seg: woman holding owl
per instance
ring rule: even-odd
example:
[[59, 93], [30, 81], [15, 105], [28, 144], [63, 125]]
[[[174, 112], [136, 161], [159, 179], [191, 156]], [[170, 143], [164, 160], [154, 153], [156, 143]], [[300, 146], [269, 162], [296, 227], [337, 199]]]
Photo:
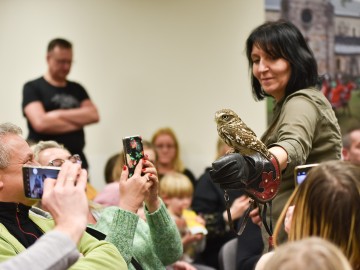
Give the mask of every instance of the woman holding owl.
[[[281, 20], [273, 22], [267, 22], [254, 29], [250, 34], [246, 42], [246, 53], [251, 73], [252, 92], [256, 101], [263, 100], [268, 97], [275, 99], [272, 120], [266, 131], [260, 139], [267, 147], [269, 151], [278, 161], [282, 178], [279, 191], [273, 201], [272, 218], [276, 222], [286, 202], [294, 190], [294, 168], [299, 165], [339, 159], [341, 158], [341, 133], [336, 116], [330, 104], [318, 87], [319, 79], [316, 60], [305, 39], [297, 27], [288, 21]], [[286, 232], [279, 235], [278, 243], [286, 240]], [[267, 241], [264, 241], [266, 251]]]

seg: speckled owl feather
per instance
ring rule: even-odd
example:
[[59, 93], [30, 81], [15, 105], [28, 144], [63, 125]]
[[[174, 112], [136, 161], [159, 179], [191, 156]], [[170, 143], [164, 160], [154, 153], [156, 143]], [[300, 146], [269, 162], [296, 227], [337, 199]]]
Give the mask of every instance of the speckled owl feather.
[[226, 144], [234, 149], [234, 151], [247, 156], [254, 154], [256, 152], [260, 153], [269, 159], [271, 157], [270, 153], [267, 148], [256, 135], [241, 119], [235, 112], [229, 109], [223, 109], [215, 112], [215, 119], [217, 126], [218, 133], [221, 138]]

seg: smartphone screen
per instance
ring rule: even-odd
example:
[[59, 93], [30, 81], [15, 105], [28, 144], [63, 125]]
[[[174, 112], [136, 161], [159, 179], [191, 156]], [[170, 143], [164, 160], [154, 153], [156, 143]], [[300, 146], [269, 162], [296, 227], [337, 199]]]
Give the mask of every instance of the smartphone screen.
[[36, 199], [41, 199], [43, 194], [44, 179], [49, 178], [57, 179], [58, 174], [61, 168], [57, 167], [53, 167], [31, 166], [23, 166], [22, 170], [23, 172], [23, 179], [25, 196], [29, 198]]
[[132, 136], [124, 137], [123, 140], [124, 155], [125, 162], [129, 170], [129, 177], [131, 177], [134, 173], [135, 168], [141, 158], [142, 159], [144, 156], [142, 141], [142, 137], [138, 135], [136, 135]]
[[316, 163], [314, 164], [300, 165], [295, 167], [294, 173], [295, 175], [295, 183], [296, 185], [300, 185], [305, 179], [309, 170], [315, 166], [319, 165]]

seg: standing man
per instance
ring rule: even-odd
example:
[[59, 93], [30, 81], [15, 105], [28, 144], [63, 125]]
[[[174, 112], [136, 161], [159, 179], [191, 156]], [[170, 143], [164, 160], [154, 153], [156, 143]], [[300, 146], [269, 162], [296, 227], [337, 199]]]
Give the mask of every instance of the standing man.
[[71, 68], [73, 58], [72, 45], [69, 41], [58, 38], [51, 41], [48, 46], [46, 59], [48, 65], [48, 69], [44, 76], [26, 83], [23, 89], [23, 98], [22, 107], [24, 116], [26, 117], [29, 130], [28, 139], [29, 142], [37, 142], [41, 140], [54, 140], [63, 145], [73, 154], [79, 154], [82, 160], [83, 167], [88, 169], [88, 163], [83, 152], [85, 141], [84, 126], [94, 123], [99, 122], [99, 115], [96, 107], [91, 100], [85, 89], [79, 83], [66, 80]]
[[349, 161], [355, 164], [360, 165], [360, 126], [358, 126], [350, 129], [343, 135], [342, 140], [343, 144], [342, 153], [343, 160]]

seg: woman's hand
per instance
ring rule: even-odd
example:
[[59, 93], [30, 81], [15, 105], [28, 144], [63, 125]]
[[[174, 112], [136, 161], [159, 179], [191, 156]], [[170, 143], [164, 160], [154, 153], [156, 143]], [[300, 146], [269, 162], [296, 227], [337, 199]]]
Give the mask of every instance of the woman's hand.
[[124, 166], [121, 175], [119, 183], [119, 190], [120, 194], [119, 207], [122, 209], [136, 213], [141, 206], [145, 198], [149, 195], [151, 187], [153, 183], [147, 173], [141, 177], [141, 173], [143, 169], [143, 160], [140, 160], [135, 169], [134, 173], [132, 177], [128, 178], [129, 172], [127, 166]]
[[151, 213], [157, 210], [160, 206], [160, 202], [158, 196], [158, 187], [159, 183], [157, 170], [156, 169], [153, 163], [149, 161], [147, 156], [146, 154], [143, 160], [142, 158], [143, 166], [142, 173], [147, 177], [152, 184], [149, 189], [149, 191], [147, 195], [144, 200], [147, 208], [150, 213]]

